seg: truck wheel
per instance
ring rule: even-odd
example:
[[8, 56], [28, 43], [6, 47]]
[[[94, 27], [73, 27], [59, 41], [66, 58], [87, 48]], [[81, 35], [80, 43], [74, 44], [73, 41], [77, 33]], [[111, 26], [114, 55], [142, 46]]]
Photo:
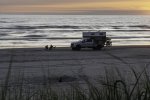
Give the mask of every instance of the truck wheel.
[[97, 50], [97, 48], [95, 47], [93, 47], [93, 50]]
[[93, 50], [101, 50], [102, 46], [101, 45], [97, 45], [99, 46], [93, 47]]
[[72, 47], [72, 50], [76, 50], [76, 48]]
[[76, 48], [76, 50], [81, 50], [81, 46], [79, 45], [77, 45]]
[[95, 48], [97, 48], [97, 50], [101, 50], [103, 46], [101, 45], [99, 45]]

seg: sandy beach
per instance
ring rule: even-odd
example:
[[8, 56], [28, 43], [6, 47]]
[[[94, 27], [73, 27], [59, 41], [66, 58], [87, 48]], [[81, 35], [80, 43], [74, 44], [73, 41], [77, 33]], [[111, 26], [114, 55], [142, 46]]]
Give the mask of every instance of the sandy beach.
[[150, 60], [150, 46], [117, 46], [115, 47], [105, 47], [100, 51], [94, 51], [90, 49], [84, 49], [80, 51], [72, 51], [71, 48], [67, 47], [62, 47], [56, 48], [50, 51], [44, 50], [44, 48], [26, 48], [4, 49], [0, 49], [0, 79], [1, 81], [5, 79], [9, 68], [11, 65], [11, 73], [10, 75], [13, 80], [17, 77], [23, 76], [27, 83], [38, 84], [40, 84], [42, 80], [43, 82], [44, 77], [49, 79], [52, 83], [60, 83], [60, 81], [65, 83], [79, 81], [77, 82], [82, 82], [82, 77], [86, 77], [92, 80], [101, 79], [105, 74], [108, 70], [108, 74], [112, 74], [115, 69], [119, 69], [122, 75], [127, 76], [131, 74], [132, 74], [131, 69], [132, 68], [136, 70], [137, 72], [141, 72], [146, 66], [148, 66], [146, 70], [150, 70], [149, 66]]

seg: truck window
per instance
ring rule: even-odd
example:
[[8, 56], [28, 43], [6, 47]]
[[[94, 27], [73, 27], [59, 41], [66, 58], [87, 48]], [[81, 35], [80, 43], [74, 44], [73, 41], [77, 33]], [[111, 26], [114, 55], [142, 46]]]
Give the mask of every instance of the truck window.
[[86, 42], [92, 42], [92, 39], [87, 39]]

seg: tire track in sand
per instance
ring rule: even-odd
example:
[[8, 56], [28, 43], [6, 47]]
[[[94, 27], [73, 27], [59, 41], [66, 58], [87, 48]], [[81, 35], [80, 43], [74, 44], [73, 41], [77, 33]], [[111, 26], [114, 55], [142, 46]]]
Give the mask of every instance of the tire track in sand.
[[117, 60], [118, 60], [122, 63], [128, 65], [130, 64], [126, 62], [126, 61], [119, 57], [115, 55], [108, 51], [104, 51], [104, 53], [112, 57]]

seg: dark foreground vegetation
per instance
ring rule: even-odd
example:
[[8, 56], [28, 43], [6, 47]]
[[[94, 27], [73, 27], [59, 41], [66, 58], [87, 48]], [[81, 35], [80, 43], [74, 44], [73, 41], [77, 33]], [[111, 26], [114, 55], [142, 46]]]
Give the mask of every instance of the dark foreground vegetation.
[[11, 66], [10, 64], [10, 68], [8, 71], [7, 76], [3, 84], [1, 82], [0, 93], [0, 100], [150, 100], [150, 81], [149, 74], [147, 71], [148, 64], [143, 70], [139, 71], [141, 72], [136, 72], [135, 69], [131, 69], [132, 76], [127, 78], [126, 79], [125, 75], [122, 75], [118, 69], [115, 69], [115, 74], [109, 74], [106, 69], [106, 74], [104, 78], [100, 80], [97, 80], [96, 83], [91, 81], [87, 79], [83, 79], [85, 84], [80, 84], [76, 82], [74, 83], [68, 84], [67, 88], [53, 87], [50, 83], [46, 82], [47, 83], [43, 82], [43, 85], [38, 86], [34, 86], [30, 84], [24, 84], [24, 77], [18, 78], [17, 84], [12, 84], [10, 78], [10, 74]]
[[[25, 83], [25, 79], [23, 74], [18, 76], [19, 77], [14, 77], [15, 81], [11, 78], [11, 71], [13, 56], [11, 56], [7, 74], [5, 80], [0, 82], [0, 100], [150, 100], [150, 79], [148, 70], [149, 64], [147, 64], [140, 68], [143, 70], [138, 71], [132, 67], [130, 67], [130, 75], [125, 75], [118, 69], [117, 68], [113, 68], [113, 73], [110, 73], [106, 68], [104, 77], [94, 81], [91, 80], [86, 77], [83, 77], [83, 79], [84, 85], [79, 82], [73, 82], [58, 87], [55, 84], [55, 86], [49, 82], [47, 77], [43, 77], [44, 81], [39, 85], [27, 84]], [[63, 84], [62, 79], [59, 79], [60, 84]]]

